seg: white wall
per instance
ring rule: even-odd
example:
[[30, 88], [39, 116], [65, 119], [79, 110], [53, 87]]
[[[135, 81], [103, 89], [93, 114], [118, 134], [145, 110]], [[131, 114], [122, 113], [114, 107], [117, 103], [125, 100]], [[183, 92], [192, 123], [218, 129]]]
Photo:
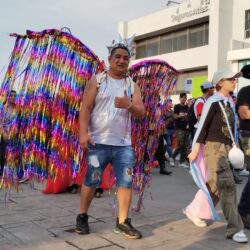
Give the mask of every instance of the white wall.
[[233, 39], [236, 40], [248, 43], [250, 43], [250, 38], [246, 39], [245, 38], [244, 29], [245, 31], [245, 10], [249, 10], [250, 8], [250, 0], [234, 0], [233, 7], [234, 7], [233, 12]]
[[[119, 23], [118, 30], [119, 34], [125, 35], [125, 38], [133, 36], [135, 33], [137, 37], [138, 36], [142, 35], [163, 29], [170, 27], [186, 22], [194, 20], [198, 18], [201, 18], [209, 15], [209, 4], [209, 0], [203, 0], [204, 2], [206, 1], [208, 4], [201, 7], [201, 0], [191, 0], [183, 3], [179, 5], [175, 5], [167, 7], [166, 6], [164, 10], [157, 12], [151, 14], [125, 23], [127, 23], [127, 25], [122, 22]], [[193, 11], [195, 11], [199, 8], [202, 13], [193, 14]], [[190, 6], [188, 5], [190, 2]]]
[[[232, 36], [232, 22], [233, 0], [211, 0], [210, 13], [211, 13], [209, 27], [209, 52], [208, 75], [208, 79], [211, 79], [214, 72], [220, 69], [230, 69], [230, 62], [227, 61], [227, 53], [230, 49], [230, 43]], [[241, 0], [236, 0], [239, 1]]]

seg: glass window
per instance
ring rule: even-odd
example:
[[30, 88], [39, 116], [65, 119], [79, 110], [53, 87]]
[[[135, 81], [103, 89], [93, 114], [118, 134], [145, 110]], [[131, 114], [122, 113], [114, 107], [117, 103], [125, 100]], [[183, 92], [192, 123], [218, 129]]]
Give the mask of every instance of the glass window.
[[[192, 48], [207, 45], [209, 40], [209, 22], [205, 23], [184, 29], [170, 32], [164, 34], [160, 36], [155, 36], [154, 38], [150, 38], [143, 40], [137, 42], [136, 55], [136, 59], [143, 58], [153, 56], [166, 53], [170, 53], [175, 51], [184, 50], [188, 48]], [[250, 19], [250, 12], [249, 17]], [[250, 24], [249, 22], [249, 28]], [[250, 28], [249, 29], [250, 34]]]
[[177, 32], [174, 34], [173, 43], [173, 50], [176, 51], [187, 49], [187, 30], [179, 32]]
[[202, 46], [203, 46], [204, 42], [204, 26], [200, 26], [202, 27], [190, 28], [189, 33], [189, 43], [188, 47], [191, 48]]
[[156, 55], [158, 55], [159, 41], [159, 39], [157, 38], [153, 38], [155, 39], [151, 39], [147, 41], [147, 55], [148, 57]]
[[173, 43], [172, 34], [170, 35], [162, 36], [160, 42], [160, 54], [169, 53], [173, 51]]
[[250, 38], [250, 10], [247, 10], [245, 13], [245, 38]]
[[207, 24], [205, 24], [205, 35], [204, 33], [205, 36], [204, 41], [204, 45], [208, 45], [209, 37], [209, 25]]
[[146, 57], [147, 56], [146, 43], [147, 42], [139, 42], [138, 44], [137, 42], [136, 51], [136, 57], [137, 59]]

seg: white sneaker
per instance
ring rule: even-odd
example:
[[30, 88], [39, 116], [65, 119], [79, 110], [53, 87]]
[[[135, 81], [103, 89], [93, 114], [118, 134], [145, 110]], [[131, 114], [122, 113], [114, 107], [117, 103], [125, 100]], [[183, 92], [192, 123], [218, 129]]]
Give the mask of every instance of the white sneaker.
[[248, 239], [243, 230], [239, 231], [239, 232], [234, 234], [232, 238], [233, 240], [234, 241], [238, 243], [247, 243], [248, 241]]
[[187, 218], [193, 222], [197, 227], [201, 227], [202, 228], [207, 227], [207, 223], [203, 220], [198, 217], [194, 216], [190, 213], [183, 210], [183, 212], [187, 217]]
[[169, 161], [170, 165], [174, 167], [175, 166], [175, 162], [173, 158], [171, 157], [170, 156]]
[[244, 169], [240, 171], [237, 173], [241, 176], [249, 176], [249, 171], [248, 171]]
[[189, 164], [185, 162], [183, 162], [179, 164], [179, 167], [186, 168], [186, 169], [190, 168]]

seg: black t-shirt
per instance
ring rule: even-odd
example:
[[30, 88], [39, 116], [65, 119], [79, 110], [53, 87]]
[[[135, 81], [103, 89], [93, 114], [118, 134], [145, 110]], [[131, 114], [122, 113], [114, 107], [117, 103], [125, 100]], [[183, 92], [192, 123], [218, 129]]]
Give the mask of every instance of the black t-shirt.
[[[246, 86], [246, 87], [241, 88], [237, 96], [237, 110], [239, 106], [248, 106], [250, 109], [250, 86]], [[239, 116], [240, 124], [240, 130], [245, 130], [250, 131], [250, 120], [242, 120]]]
[[[205, 144], [206, 141], [218, 142], [223, 143], [227, 145], [232, 145], [232, 142], [226, 120], [223, 114], [218, 102], [213, 102], [215, 103], [212, 103], [210, 108], [205, 119], [203, 126], [197, 140], [197, 142], [204, 144]], [[232, 132], [234, 135], [234, 123], [235, 121], [234, 117], [234, 113], [230, 105], [224, 105], [224, 103], [222, 103], [223, 105], [228, 118], [229, 123], [231, 127]]]
[[181, 114], [186, 114], [186, 116], [182, 118], [175, 119], [175, 129], [178, 130], [187, 130], [188, 118], [187, 116], [188, 112], [188, 107], [189, 106], [185, 105], [178, 104], [174, 106], [174, 114], [180, 115]]

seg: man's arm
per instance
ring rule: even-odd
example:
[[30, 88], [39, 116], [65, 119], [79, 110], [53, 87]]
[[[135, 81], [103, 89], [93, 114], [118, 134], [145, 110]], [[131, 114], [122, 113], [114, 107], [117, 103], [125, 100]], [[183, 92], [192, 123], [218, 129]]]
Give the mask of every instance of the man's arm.
[[238, 113], [241, 119], [244, 120], [250, 119], [250, 110], [248, 106], [244, 105], [240, 106], [238, 108]]
[[132, 98], [131, 107], [128, 108], [128, 110], [133, 116], [141, 118], [145, 115], [145, 109], [144, 105], [142, 101], [141, 94], [139, 86], [135, 83], [135, 88], [134, 93]]
[[97, 93], [97, 83], [96, 78], [94, 75], [87, 83], [85, 88], [79, 116], [79, 140], [80, 144], [84, 151], [88, 149], [88, 145], [90, 142], [93, 146], [95, 144], [94, 143], [91, 137], [88, 133], [88, 126], [90, 118], [90, 114], [93, 108], [95, 102], [95, 98]]
[[127, 109], [133, 116], [141, 118], [143, 117], [145, 113], [145, 109], [144, 105], [142, 101], [140, 90], [137, 84], [135, 84], [134, 94], [133, 95], [132, 100], [128, 97], [126, 91], [124, 93], [124, 97], [117, 97], [115, 98], [115, 102], [114, 104], [116, 108]]

